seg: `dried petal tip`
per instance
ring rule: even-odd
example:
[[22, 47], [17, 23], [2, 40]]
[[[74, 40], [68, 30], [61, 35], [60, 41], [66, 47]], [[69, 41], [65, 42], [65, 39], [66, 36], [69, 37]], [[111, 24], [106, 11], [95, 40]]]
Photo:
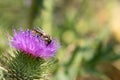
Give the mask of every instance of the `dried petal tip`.
[[12, 39], [11, 38], [11, 43], [13, 47], [21, 51], [24, 51], [25, 54], [27, 54], [31, 55], [35, 57], [38, 57], [46, 59], [53, 57], [59, 48], [60, 46], [59, 41], [58, 43], [57, 39], [53, 39], [50, 44], [46, 45], [45, 39], [44, 41], [41, 37], [36, 34], [37, 35], [33, 34], [34, 33], [30, 30], [27, 30], [23, 31], [25, 30], [21, 30], [17, 32], [15, 31], [14, 30], [14, 35]]

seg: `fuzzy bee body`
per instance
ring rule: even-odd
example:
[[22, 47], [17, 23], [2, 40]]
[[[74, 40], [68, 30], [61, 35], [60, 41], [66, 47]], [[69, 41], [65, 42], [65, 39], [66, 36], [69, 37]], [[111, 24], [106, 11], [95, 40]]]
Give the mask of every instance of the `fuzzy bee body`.
[[42, 29], [38, 28], [34, 28], [32, 31], [34, 35], [35, 34], [42, 38], [46, 43], [47, 45], [51, 43], [52, 40], [50, 35], [46, 34]]

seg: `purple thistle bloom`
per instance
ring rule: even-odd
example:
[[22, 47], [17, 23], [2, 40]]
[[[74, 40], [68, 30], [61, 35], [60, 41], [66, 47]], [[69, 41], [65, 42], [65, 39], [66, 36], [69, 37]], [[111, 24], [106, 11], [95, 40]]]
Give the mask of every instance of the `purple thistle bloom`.
[[59, 48], [60, 46], [59, 41], [58, 43], [57, 39], [53, 39], [50, 44], [47, 45], [45, 41], [46, 40], [44, 40], [39, 36], [37, 34], [33, 34], [31, 30], [27, 30], [23, 31], [25, 30], [21, 30], [17, 32], [15, 31], [14, 30], [14, 35], [12, 39], [11, 38], [11, 43], [13, 47], [19, 50], [24, 52], [26, 54], [33, 55], [31, 56], [38, 57], [46, 59], [53, 57]]

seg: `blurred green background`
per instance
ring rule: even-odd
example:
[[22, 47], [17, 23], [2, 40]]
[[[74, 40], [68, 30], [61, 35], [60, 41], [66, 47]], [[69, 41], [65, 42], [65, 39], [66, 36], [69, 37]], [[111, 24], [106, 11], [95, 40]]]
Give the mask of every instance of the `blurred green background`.
[[9, 35], [12, 35], [12, 30], [14, 29], [18, 29], [22, 28], [24, 29], [28, 28], [31, 29], [35, 27], [40, 27], [47, 33], [53, 36], [58, 38], [61, 44], [61, 48], [56, 55], [58, 59], [58, 64], [56, 69], [52, 73], [52, 79], [50, 80], [120, 80], [120, 60], [119, 62], [120, 54], [120, 33], [119, 28], [120, 30], [120, 23], [119, 25], [120, 19], [120, 4], [119, 0], [0, 0], [0, 53], [5, 53], [9, 49], [9, 45], [8, 41], [9, 39]]

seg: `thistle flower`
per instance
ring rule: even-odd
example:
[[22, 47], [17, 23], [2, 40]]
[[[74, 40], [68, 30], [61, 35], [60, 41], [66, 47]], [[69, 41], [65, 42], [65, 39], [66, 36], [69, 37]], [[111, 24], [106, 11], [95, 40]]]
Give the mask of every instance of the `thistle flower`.
[[39, 36], [37, 34], [33, 34], [32, 30], [21, 30], [17, 32], [15, 31], [14, 30], [14, 34], [11, 40], [11, 42], [12, 46], [18, 50], [22, 51], [26, 54], [31, 55], [34, 57], [38, 57], [46, 59], [53, 57], [59, 48], [60, 46], [58, 41], [56, 40], [58, 39], [53, 39], [50, 44], [47, 45], [45, 41], [46, 40], [44, 40]]

